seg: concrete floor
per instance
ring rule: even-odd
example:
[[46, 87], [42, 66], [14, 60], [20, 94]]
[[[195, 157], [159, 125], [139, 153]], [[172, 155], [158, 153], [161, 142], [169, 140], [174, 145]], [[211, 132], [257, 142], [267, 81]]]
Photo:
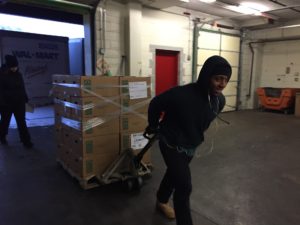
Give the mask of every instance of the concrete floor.
[[[193, 179], [193, 191], [191, 201], [192, 214], [195, 225], [296, 225], [300, 223], [300, 118], [279, 113], [248, 111], [242, 111], [221, 114], [223, 118], [231, 122], [229, 126], [219, 120], [213, 124], [207, 133], [206, 142], [198, 151], [191, 164]], [[18, 140], [17, 131], [11, 128], [8, 139], [9, 147], [0, 146], [0, 225], [134, 225], [171, 225], [176, 223], [167, 220], [155, 211], [155, 192], [164, 171], [164, 165], [156, 144], [153, 150], [153, 163], [155, 168], [150, 179], [146, 180], [145, 184], [140, 192], [126, 193], [118, 183], [84, 191], [56, 162], [52, 126], [30, 128], [35, 145], [34, 149], [28, 150], [24, 149]]]
[[[54, 123], [54, 109], [53, 105], [50, 105], [46, 106], [38, 107], [34, 108], [34, 113], [26, 112], [26, 122], [28, 127], [45, 126], [53, 125]], [[16, 128], [17, 126], [14, 116], [12, 116], [10, 124], [10, 128]]]

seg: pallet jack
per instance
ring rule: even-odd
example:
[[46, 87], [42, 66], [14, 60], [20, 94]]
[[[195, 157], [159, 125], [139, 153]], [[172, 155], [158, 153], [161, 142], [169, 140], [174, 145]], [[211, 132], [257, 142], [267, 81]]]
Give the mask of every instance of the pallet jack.
[[142, 177], [146, 175], [150, 175], [152, 171], [152, 166], [145, 164], [141, 161], [144, 155], [150, 148], [159, 137], [157, 133], [150, 136], [145, 133], [143, 135], [147, 140], [148, 138], [148, 143], [144, 147], [136, 156], [131, 148], [124, 150], [121, 155], [110, 165], [100, 177], [99, 181], [103, 184], [108, 184], [119, 181], [125, 182], [126, 188], [128, 191], [132, 191], [134, 189], [140, 189], [143, 184], [143, 179]]

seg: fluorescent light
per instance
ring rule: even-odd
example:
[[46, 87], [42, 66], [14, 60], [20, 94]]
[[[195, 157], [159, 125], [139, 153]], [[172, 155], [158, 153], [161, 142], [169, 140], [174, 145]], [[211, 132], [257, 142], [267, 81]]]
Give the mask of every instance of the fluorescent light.
[[233, 11], [244, 14], [251, 15], [251, 14], [256, 15], [261, 15], [261, 12], [258, 11], [241, 5], [238, 6], [227, 6], [226, 8]]
[[187, 2], [188, 4], [189, 0], [179, 0], [183, 2]]
[[6, 14], [0, 14], [0, 30], [6, 30], [23, 32], [41, 34], [58, 36], [62, 36], [72, 38], [84, 38], [84, 29], [83, 25], [74, 24], [54, 21], [25, 17]]
[[288, 25], [280, 27], [278, 28], [290, 28], [299, 27], [300, 25], [300, 24], [297, 24], [293, 25]]
[[254, 15], [259, 16], [263, 14], [260, 12], [268, 11], [269, 9], [269, 8], [263, 5], [256, 3], [249, 2], [245, 2], [243, 3], [242, 3], [238, 6], [233, 6], [233, 5], [225, 7], [228, 9], [239, 13], [245, 14], [252, 15]]
[[216, 1], [217, 0], [199, 0], [199, 1], [207, 3], [212, 3]]
[[258, 3], [250, 2], [244, 2], [239, 5], [244, 6], [251, 9], [256, 10], [260, 12], [264, 12], [269, 10], [270, 9], [266, 6]]

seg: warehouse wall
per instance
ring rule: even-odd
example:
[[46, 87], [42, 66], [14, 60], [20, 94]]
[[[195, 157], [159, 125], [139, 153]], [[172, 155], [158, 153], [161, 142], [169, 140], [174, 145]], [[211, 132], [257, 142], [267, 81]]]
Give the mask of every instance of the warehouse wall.
[[[188, 60], [188, 55], [192, 55], [192, 37], [193, 35], [192, 30], [193, 28], [191, 23], [189, 31], [189, 19], [186, 17], [173, 14], [167, 13], [161, 11], [143, 8], [143, 19], [142, 24], [143, 24], [141, 32], [142, 36], [142, 59], [143, 57], [142, 66], [143, 74], [150, 75], [155, 73], [155, 49], [162, 49], [180, 51], [179, 68], [179, 80], [180, 84], [189, 83], [192, 79], [192, 60]], [[191, 41], [189, 43], [189, 32]]]
[[[96, 34], [96, 45], [95, 49], [97, 56], [96, 73], [101, 75], [102, 71], [101, 69], [103, 65], [109, 69], [112, 75], [124, 75], [125, 67], [125, 38], [125, 26], [126, 22], [127, 8], [122, 4], [113, 1], [109, 1], [109, 3], [103, 7], [106, 11], [105, 42], [105, 46], [103, 46], [103, 39], [101, 35], [101, 29], [105, 29], [101, 25], [101, 21], [100, 8], [98, 8], [95, 20]], [[100, 53], [102, 47], [104, 51], [104, 57]], [[103, 64], [103, 58], [105, 62]]]
[[[242, 52], [240, 80], [241, 80], [240, 87], [240, 109], [252, 109], [258, 107], [258, 99], [255, 90], [259, 87], [274, 87], [281, 88], [285, 87], [294, 88], [300, 88], [300, 64], [299, 60], [300, 56], [300, 28], [294, 27], [296, 28], [282, 28], [259, 30], [245, 33], [245, 35], [242, 46]], [[252, 44], [254, 53], [253, 66], [253, 76], [251, 80], [251, 65], [252, 55], [249, 46], [249, 42], [259, 42]], [[250, 79], [251, 81], [251, 88], [250, 85]]]
[[[111, 1], [104, 7], [106, 10], [106, 26], [105, 39], [106, 45], [104, 58], [110, 68], [111, 74], [117, 75], [154, 76], [155, 68], [155, 48], [180, 51], [180, 60], [179, 76], [180, 84], [191, 82], [192, 77], [192, 61], [187, 59], [188, 53], [192, 54], [192, 35], [193, 25], [189, 26], [189, 20], [187, 17], [164, 12], [157, 10], [146, 8], [140, 6], [140, 12], [138, 12], [138, 3], [122, 4]], [[98, 50], [101, 48], [100, 15], [98, 11], [96, 19], [96, 27], [97, 37], [96, 46], [98, 66], [97, 73], [101, 73], [101, 68], [102, 57]], [[189, 43], [189, 31], [191, 40]], [[134, 19], [141, 18], [140, 21]]]
[[[105, 45], [104, 59], [112, 75], [125, 75], [148, 76], [152, 76], [152, 84], [155, 84], [155, 49], [175, 50], [180, 52], [179, 67], [179, 84], [183, 84], [191, 82], [192, 78], [192, 60], [188, 60], [188, 55], [192, 55], [192, 34], [193, 24], [189, 25], [189, 21], [187, 17], [157, 10], [143, 7], [137, 3], [123, 4], [112, 1], [108, 1], [104, 7], [106, 10], [106, 18]], [[298, 72], [300, 68], [296, 59], [300, 57], [299, 41], [290, 41], [258, 43], [253, 44], [254, 59], [252, 64], [252, 55], [248, 43], [263, 40], [294, 38], [300, 36], [300, 28], [290, 28], [288, 29], [270, 29], [246, 32], [242, 38], [240, 68], [239, 74], [240, 78], [239, 87], [239, 109], [252, 109], [258, 107], [258, 99], [255, 91], [257, 87], [264, 86], [289, 87], [298, 87]], [[96, 47], [98, 65], [97, 74], [102, 73], [99, 69], [103, 58], [99, 52], [102, 46], [101, 43], [100, 15], [99, 11], [96, 20], [96, 34], [97, 36]], [[139, 21], [134, 19], [139, 17]], [[191, 41], [188, 40], [190, 35]]]

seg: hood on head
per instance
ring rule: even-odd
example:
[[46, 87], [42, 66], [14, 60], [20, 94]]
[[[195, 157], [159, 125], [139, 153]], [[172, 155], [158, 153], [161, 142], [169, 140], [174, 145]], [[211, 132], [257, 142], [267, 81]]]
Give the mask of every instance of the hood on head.
[[18, 61], [16, 57], [17, 56], [11, 55], [5, 55], [5, 64], [8, 68], [17, 67], [18, 67]]
[[201, 70], [198, 77], [197, 83], [200, 87], [203, 92], [208, 92], [210, 84], [210, 78], [215, 75], [224, 75], [228, 77], [228, 81], [229, 81], [231, 76], [232, 70], [230, 65], [226, 59], [220, 56], [215, 55], [210, 57], [205, 61]]

